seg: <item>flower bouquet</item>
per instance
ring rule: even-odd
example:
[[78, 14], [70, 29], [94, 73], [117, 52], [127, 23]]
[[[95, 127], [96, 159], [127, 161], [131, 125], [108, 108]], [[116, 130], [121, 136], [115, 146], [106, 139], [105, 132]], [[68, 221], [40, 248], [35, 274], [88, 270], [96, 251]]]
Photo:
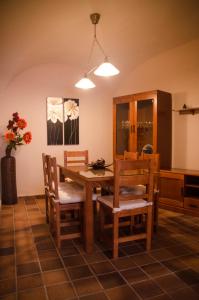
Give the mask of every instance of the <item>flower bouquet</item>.
[[9, 120], [8, 123], [7, 127], [8, 131], [5, 133], [4, 137], [7, 144], [6, 151], [6, 156], [10, 156], [11, 154], [12, 149], [16, 150], [16, 146], [19, 145], [28, 144], [30, 143], [32, 139], [32, 135], [30, 131], [28, 131], [24, 133], [22, 133], [22, 130], [27, 127], [27, 122], [22, 118], [20, 118], [18, 112], [12, 114], [12, 120]]

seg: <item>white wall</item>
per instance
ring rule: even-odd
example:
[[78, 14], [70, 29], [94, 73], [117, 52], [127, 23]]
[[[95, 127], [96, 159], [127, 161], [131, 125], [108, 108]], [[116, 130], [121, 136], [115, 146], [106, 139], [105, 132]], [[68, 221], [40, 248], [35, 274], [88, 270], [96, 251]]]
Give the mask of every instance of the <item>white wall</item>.
[[[172, 93], [172, 105], [174, 110], [180, 110], [184, 104], [191, 107], [199, 107], [199, 40], [195, 40], [185, 45], [176, 48], [147, 61], [136, 69], [126, 77], [126, 80], [122, 83], [115, 93], [116, 96], [151, 90], [157, 89], [170, 92]], [[178, 112], [173, 112], [172, 155], [173, 156], [172, 165], [175, 168], [183, 168], [199, 170], [199, 140], [198, 136], [199, 128], [199, 114], [193, 115], [179, 115]]]
[[[0, 131], [1, 136], [4, 134], [8, 121], [11, 117], [13, 112], [18, 112], [20, 116], [26, 119], [28, 123], [27, 130], [31, 130], [33, 137], [32, 142], [28, 145], [19, 146], [13, 153], [16, 158], [17, 170], [17, 184], [18, 196], [41, 194], [43, 193], [43, 187], [42, 166], [41, 153], [44, 152], [56, 156], [59, 163], [63, 163], [63, 151], [67, 149], [89, 149], [89, 161], [102, 157], [108, 162], [112, 162], [112, 95], [107, 91], [105, 96], [100, 87], [87, 91], [83, 91], [73, 88], [74, 82], [78, 80], [74, 75], [76, 70], [73, 70], [68, 66], [52, 64], [53, 65], [44, 65], [36, 66], [23, 72], [12, 79], [4, 90], [0, 97], [1, 108], [0, 113], [1, 126]], [[46, 117], [46, 99], [48, 96], [69, 97], [80, 98], [80, 145], [71, 146], [47, 146]], [[1, 157], [5, 155], [5, 142], [0, 138], [0, 153]]]

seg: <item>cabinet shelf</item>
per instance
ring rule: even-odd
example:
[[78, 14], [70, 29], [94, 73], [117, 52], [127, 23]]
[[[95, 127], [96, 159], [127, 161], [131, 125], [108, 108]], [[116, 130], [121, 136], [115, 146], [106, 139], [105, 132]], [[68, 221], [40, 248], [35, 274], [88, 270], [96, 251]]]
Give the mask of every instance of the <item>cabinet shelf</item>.
[[195, 184], [186, 184], [185, 187], [189, 187], [199, 189], [199, 185]]
[[182, 109], [178, 111], [180, 115], [181, 114], [193, 114], [191, 115], [198, 114], [199, 112], [199, 107], [194, 107], [196, 108], [188, 108]]

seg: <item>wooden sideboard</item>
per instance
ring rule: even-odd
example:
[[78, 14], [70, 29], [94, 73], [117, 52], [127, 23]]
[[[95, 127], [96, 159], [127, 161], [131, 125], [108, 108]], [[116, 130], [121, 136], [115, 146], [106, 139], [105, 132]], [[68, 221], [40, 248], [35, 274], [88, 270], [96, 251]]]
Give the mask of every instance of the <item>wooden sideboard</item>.
[[199, 216], [199, 171], [190, 170], [184, 169], [173, 169], [169, 170], [160, 170], [160, 186], [159, 205], [160, 207], [178, 212]]

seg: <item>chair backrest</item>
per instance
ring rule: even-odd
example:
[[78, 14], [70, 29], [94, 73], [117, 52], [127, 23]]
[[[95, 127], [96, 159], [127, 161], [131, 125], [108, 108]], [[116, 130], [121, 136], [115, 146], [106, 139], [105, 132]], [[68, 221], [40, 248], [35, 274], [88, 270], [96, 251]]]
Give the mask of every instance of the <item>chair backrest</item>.
[[83, 150], [79, 151], [64, 151], [64, 166], [67, 167], [69, 165], [77, 165], [88, 164], [88, 150]]
[[47, 164], [49, 180], [49, 189], [50, 193], [54, 195], [57, 200], [58, 197], [58, 182], [57, 167], [56, 158], [54, 157], [47, 157]]
[[159, 153], [154, 153], [150, 154], [144, 153], [142, 152], [140, 156], [141, 159], [152, 159], [154, 163], [154, 170], [155, 172], [159, 172], [160, 168], [160, 157]]
[[140, 156], [140, 159], [151, 159], [153, 161], [154, 175], [154, 189], [159, 190], [159, 180], [160, 164], [160, 157], [159, 153], [154, 153], [150, 154], [144, 153], [142, 152]]
[[138, 159], [138, 152], [132, 152], [124, 151], [124, 160], [130, 159], [134, 160]]
[[[115, 159], [115, 165], [114, 188], [114, 208], [118, 208], [120, 201], [129, 200], [134, 200], [142, 198], [148, 201], [153, 202], [153, 189], [154, 177], [153, 179], [154, 165], [152, 159], [127, 160], [123, 160]], [[122, 186], [129, 187], [135, 186], [138, 185], [142, 185], [146, 186], [146, 193], [142, 195], [130, 194], [121, 194], [120, 191]]]
[[42, 153], [42, 159], [43, 167], [44, 183], [44, 187], [48, 189], [49, 189], [49, 178], [48, 169], [47, 162], [47, 158], [51, 156], [44, 154], [46, 153]]

